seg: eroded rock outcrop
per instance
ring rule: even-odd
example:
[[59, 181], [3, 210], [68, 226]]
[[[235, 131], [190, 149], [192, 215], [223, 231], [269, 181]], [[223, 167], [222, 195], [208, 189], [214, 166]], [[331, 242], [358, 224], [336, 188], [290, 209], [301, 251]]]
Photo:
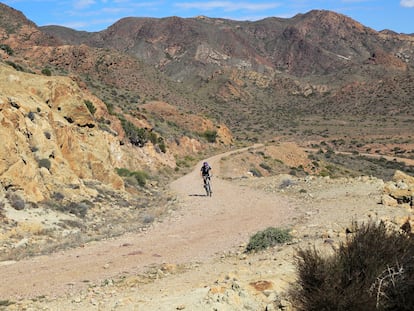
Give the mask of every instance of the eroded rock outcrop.
[[[66, 77], [49, 77], [15, 71], [12, 67], [0, 64], [0, 135], [1, 139], [0, 150], [0, 181], [3, 191], [9, 190], [20, 191], [27, 201], [38, 202], [46, 199], [57, 192], [72, 200], [79, 196], [87, 198], [97, 194], [86, 186], [86, 181], [93, 180], [109, 186], [115, 190], [124, 190], [124, 182], [117, 174], [115, 168], [126, 168], [130, 170], [138, 170], [148, 166], [155, 169], [163, 165], [175, 167], [174, 157], [169, 153], [159, 153], [150, 143], [143, 148], [136, 148], [124, 140], [124, 134], [119, 120], [107, 112], [105, 104], [85, 90], [81, 90], [76, 82]], [[85, 102], [90, 102], [97, 110], [92, 114]], [[101, 122], [106, 120], [104, 130]]]

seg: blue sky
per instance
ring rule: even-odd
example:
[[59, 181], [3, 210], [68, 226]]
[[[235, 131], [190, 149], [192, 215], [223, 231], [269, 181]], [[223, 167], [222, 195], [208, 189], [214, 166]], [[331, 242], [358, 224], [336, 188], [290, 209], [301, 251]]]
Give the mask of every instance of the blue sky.
[[237, 1], [227, 0], [204, 1], [198, 0], [175, 0], [171, 1], [159, 0], [152, 1], [148, 0], [141, 1], [125, 0], [0, 0], [5, 4], [23, 12], [27, 17], [39, 26], [50, 25], [60, 25], [78, 30], [95, 31], [104, 30], [121, 18], [130, 16], [143, 17], [154, 17], [158, 18], [171, 16], [190, 17], [201, 15], [237, 20], [257, 20], [272, 16], [277, 17], [288, 18], [300, 13], [305, 13], [313, 9], [325, 9], [344, 14], [367, 26], [377, 30], [389, 29], [401, 33], [414, 34], [414, 0], [291, 0], [287, 1], [281, 0], [241, 0]]

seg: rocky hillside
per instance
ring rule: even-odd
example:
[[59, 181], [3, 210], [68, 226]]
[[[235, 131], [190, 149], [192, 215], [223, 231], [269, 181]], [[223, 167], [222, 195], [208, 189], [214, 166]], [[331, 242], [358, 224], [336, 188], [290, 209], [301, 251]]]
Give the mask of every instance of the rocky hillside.
[[186, 112], [171, 105], [184, 98], [179, 93], [171, 91], [168, 80], [162, 77], [153, 69], [137, 59], [114, 50], [64, 44], [61, 40], [42, 31], [20, 12], [0, 3], [0, 135], [2, 143], [0, 150], [0, 220], [2, 227], [0, 234], [3, 258], [20, 256], [20, 246], [24, 246], [24, 254], [44, 251], [44, 239], [49, 239], [46, 248], [67, 243], [75, 245], [90, 237], [114, 235], [149, 224], [165, 204], [161, 186], [179, 170], [189, 165], [183, 158], [197, 154], [210, 147], [214, 148], [232, 143], [232, 134], [226, 126], [199, 115]]
[[[135, 228], [139, 228], [152, 221], [166, 203], [160, 203], [164, 198], [161, 185], [177, 169], [176, 156], [193, 154], [202, 150], [205, 145], [199, 139], [183, 136], [175, 141], [169, 141], [152, 130], [153, 126], [145, 117], [137, 112], [135, 116], [124, 114], [120, 111], [109, 113], [106, 105], [86, 89], [79, 86], [75, 77], [55, 77], [16, 70], [11, 64], [15, 64], [10, 56], [4, 63], [0, 62], [0, 135], [2, 143], [0, 147], [0, 239], [2, 246], [2, 259], [24, 255], [67, 244], [76, 245], [91, 237], [114, 235]], [[196, 116], [188, 115], [188, 121], [197, 120], [200, 132], [217, 128], [212, 122]], [[231, 142], [231, 134], [223, 125], [215, 133], [221, 142]], [[165, 102], [152, 103], [170, 112], [166, 119], [172, 118], [180, 112], [169, 109]], [[186, 125], [188, 133], [194, 127]]]
[[[88, 88], [105, 103], [111, 113], [121, 108], [123, 114], [134, 116], [138, 114], [145, 119], [145, 114], [136, 112], [140, 109], [139, 105], [153, 100], [167, 102], [176, 106], [183, 106], [191, 107], [191, 101], [174, 85], [155, 69], [136, 58], [110, 48], [96, 48], [85, 45], [68, 45], [62, 40], [43, 31], [30, 21], [20, 12], [1, 4], [0, 22], [0, 30], [2, 46], [0, 50], [2, 57], [19, 70], [24, 71], [42, 73], [46, 72], [50, 75], [71, 75], [72, 79], [76, 79], [79, 85], [84, 89]], [[183, 132], [189, 131], [194, 132], [196, 128], [192, 129], [186, 128], [175, 131], [173, 135], [169, 135], [170, 131], [163, 133], [165, 137], [174, 140], [187, 135]], [[214, 121], [207, 130], [215, 131], [217, 125], [223, 129], [224, 125]], [[155, 118], [148, 121], [155, 127]], [[191, 114], [186, 110], [177, 113]], [[199, 141], [199, 133], [193, 133]], [[164, 128], [166, 124], [156, 124]], [[181, 105], [177, 103], [186, 103], [185, 105]]]
[[[1, 173], [3, 187], [10, 190], [14, 189], [22, 190], [29, 201], [38, 202], [50, 196], [52, 191], [61, 193], [66, 197], [72, 197], [76, 194], [87, 194], [87, 189], [82, 180], [96, 180], [119, 190], [125, 189], [123, 181], [115, 172], [115, 168], [139, 169], [144, 167], [146, 162], [153, 162], [153, 169], [162, 165], [175, 166], [174, 157], [169, 153], [157, 153], [152, 145], [148, 144], [143, 148], [136, 148], [130, 143], [123, 143], [125, 136], [120, 120], [109, 114], [104, 103], [78, 86], [73, 80], [63, 77], [50, 77], [18, 72], [9, 66], [0, 63], [1, 121], [2, 150]], [[89, 103], [97, 110], [92, 114], [85, 103]]]
[[[128, 310], [133, 305], [154, 308], [239, 310], [243, 308], [270, 310], [292, 310], [286, 290], [296, 280], [293, 263], [295, 248], [316, 245], [331, 253], [346, 237], [346, 228], [355, 220], [384, 219], [399, 229], [403, 220], [411, 226], [413, 180], [399, 172], [385, 186], [383, 181], [397, 169], [413, 173], [414, 137], [412, 104], [414, 100], [413, 36], [372, 30], [342, 15], [325, 11], [314, 11], [288, 19], [270, 18], [255, 22], [241, 22], [203, 17], [184, 19], [174, 17], [162, 19], [127, 18], [98, 33], [79, 32], [61, 27], [38, 27], [15, 10], [0, 3], [0, 266], [8, 296], [0, 297], [0, 305], [36, 309], [52, 308], [63, 309], [118, 308]], [[205, 200], [197, 168], [165, 190], [165, 182], [175, 174], [189, 169], [210, 147], [219, 149], [243, 141], [272, 141], [213, 157], [208, 160], [214, 166], [213, 199]], [[249, 236], [269, 225], [290, 227], [295, 238], [292, 245], [279, 246], [257, 254], [243, 253]], [[299, 141], [306, 149], [293, 142], [279, 142], [287, 138]], [[29, 257], [53, 252], [51, 256]], [[112, 237], [102, 243], [95, 240]]]
[[363, 114], [374, 120], [383, 116], [412, 116], [410, 106], [413, 100], [411, 90], [414, 86], [413, 67], [413, 52], [414, 36], [399, 34], [388, 31], [377, 32], [343, 15], [327, 11], [312, 11], [289, 19], [269, 18], [255, 22], [246, 22], [204, 17], [182, 19], [177, 17], [159, 19], [130, 17], [119, 21], [105, 30], [95, 33], [76, 32], [59, 27], [41, 27], [42, 31], [58, 38], [67, 44], [76, 45], [84, 44], [96, 48], [110, 48], [131, 56], [158, 69], [162, 76], [168, 78], [173, 88], [187, 100], [175, 100], [174, 105], [211, 115], [227, 124], [238, 138], [259, 139], [265, 134], [270, 137], [276, 132], [285, 134], [287, 126], [305, 134], [310, 131], [311, 127], [302, 128], [296, 124], [306, 124], [310, 116], [331, 118], [339, 121]]
[[[137, 59], [113, 50], [92, 48], [85, 45], [76, 46], [66, 45], [59, 39], [43, 32], [20, 12], [0, 3], [1, 69], [1, 89], [2, 103], [8, 110], [3, 110], [4, 120], [10, 126], [2, 128], [9, 140], [20, 145], [18, 157], [25, 156], [27, 149], [32, 154], [27, 157], [33, 160], [47, 159], [51, 162], [49, 171], [57, 174], [68, 175], [52, 161], [59, 159], [56, 163], [67, 164], [70, 173], [79, 178], [92, 178], [113, 186], [118, 189], [123, 189], [123, 183], [114, 171], [116, 167], [132, 170], [143, 169], [154, 171], [163, 166], [174, 168], [176, 164], [172, 150], [176, 150], [175, 155], [180, 154], [176, 144], [186, 145], [184, 141], [188, 141], [193, 152], [202, 151], [205, 132], [213, 132], [214, 140], [220, 143], [229, 144], [232, 140], [231, 133], [225, 126], [195, 115], [175, 109], [161, 99], [168, 98], [173, 103], [181, 98], [181, 94], [172, 94], [167, 83], [156, 83], [157, 73]], [[145, 95], [133, 97], [135, 93], [126, 94], [125, 85], [130, 89], [139, 88]], [[174, 119], [177, 125], [174, 135], [170, 135], [166, 124]], [[42, 200], [46, 193], [41, 186], [35, 200]], [[105, 91], [110, 93], [118, 100], [112, 101], [105, 101]], [[177, 116], [186, 115], [186, 122], [179, 122]], [[6, 169], [17, 160], [13, 159], [3, 165]], [[4, 153], [9, 152], [11, 147], [7, 144], [3, 144]], [[18, 141], [15, 136], [22, 132], [24, 140]], [[98, 89], [102, 89], [101, 99], [95, 95]], [[137, 106], [145, 99], [146, 105]], [[36, 163], [28, 160], [23, 165]], [[159, 111], [153, 109], [149, 107], [158, 107]], [[34, 129], [26, 127], [34, 124]], [[26, 125], [27, 118], [31, 121]], [[47, 146], [47, 151], [41, 150]], [[156, 102], [151, 104], [156, 97]]]
[[96, 47], [111, 48], [134, 56], [148, 63], [155, 65], [174, 79], [189, 80], [195, 75], [205, 79], [221, 68], [228, 67], [252, 70], [259, 73], [267, 73], [283, 72], [299, 77], [303, 77], [317, 74], [322, 75], [357, 65], [363, 64], [377, 53], [382, 63], [405, 69], [407, 63], [412, 64], [412, 51], [409, 44], [414, 41], [413, 37], [388, 33], [381, 34], [345, 16], [327, 11], [312, 11], [306, 14], [300, 14], [290, 19], [270, 18], [255, 22], [245, 22], [201, 17], [184, 19], [175, 17], [161, 19], [145, 18], [124, 18], [103, 31], [86, 35], [82, 32], [77, 35], [72, 31], [57, 27], [41, 27], [42, 31], [57, 37], [68, 44], [74, 45], [85, 44]]
[[[269, 18], [254, 22], [235, 21], [201, 16], [194, 18], [123, 18], [103, 31], [91, 33], [53, 26], [39, 28], [12, 9], [2, 6], [3, 42], [13, 48], [22, 63], [41, 69], [47, 67], [55, 75], [76, 74], [92, 92], [107, 104], [120, 107], [126, 112], [151, 100], [164, 101], [180, 109], [184, 114], [190, 111], [215, 119], [216, 123], [225, 123], [238, 139], [254, 141], [292, 134], [322, 139], [326, 134], [315, 130], [315, 119], [330, 118], [335, 123], [364, 115], [370, 129], [373, 123], [377, 131], [381, 118], [401, 124], [411, 118], [411, 104], [414, 99], [411, 91], [414, 87], [413, 64], [413, 36], [384, 31], [377, 32], [343, 15], [328, 11], [313, 11], [287, 19]], [[354, 126], [350, 126], [346, 134], [353, 137]], [[174, 127], [168, 127], [168, 132], [174, 131]], [[9, 16], [15, 17], [9, 23]]]

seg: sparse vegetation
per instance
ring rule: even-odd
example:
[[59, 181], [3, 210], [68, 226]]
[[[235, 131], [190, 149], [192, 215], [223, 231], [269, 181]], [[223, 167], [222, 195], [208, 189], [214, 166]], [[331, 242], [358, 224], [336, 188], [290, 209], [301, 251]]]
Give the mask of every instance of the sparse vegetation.
[[90, 100], [85, 100], [84, 102], [89, 111], [92, 115], [94, 115], [96, 111], [96, 108]]
[[177, 158], [176, 161], [177, 167], [188, 168], [192, 167], [196, 162], [198, 160], [192, 156], [188, 155], [181, 158]]
[[362, 155], [348, 154], [341, 154], [332, 152], [327, 155], [327, 153], [322, 153], [318, 152], [312, 155], [312, 158], [315, 158], [314, 162], [314, 166], [320, 168], [319, 176], [329, 176], [333, 178], [348, 176], [354, 177], [364, 175], [380, 178], [386, 181], [391, 179], [396, 169], [409, 174], [414, 174], [414, 167], [398, 161], [388, 160], [383, 157], [376, 158]]
[[6, 59], [5, 63], [11, 66], [16, 70], [19, 71], [24, 72], [25, 70], [22, 66], [17, 64], [11, 61], [7, 60]]
[[[349, 37], [348, 43], [355, 40], [356, 58], [351, 62], [346, 62], [329, 55], [329, 61], [319, 67], [325, 72], [309, 77], [302, 69], [317, 73], [318, 67], [306, 62], [318, 62], [330, 53], [321, 53], [317, 45], [307, 45], [308, 38], [303, 37], [304, 47], [300, 53], [308, 53], [307, 57], [296, 60], [295, 46], [290, 44], [289, 49], [272, 46], [276, 42], [288, 43], [289, 35], [298, 35], [285, 30], [286, 40], [266, 40], [266, 46], [260, 48], [262, 58], [266, 61], [266, 51], [278, 51], [279, 64], [280, 68], [270, 68], [255, 63], [244, 68], [240, 64], [236, 70], [230, 67], [235, 63], [243, 64], [244, 60], [232, 61], [234, 54], [243, 55], [237, 46], [230, 41], [214, 48], [225, 47], [229, 62], [218, 58], [215, 62], [228, 65], [217, 65], [212, 62], [198, 62], [185, 58], [195, 53], [185, 53], [185, 49], [178, 49], [172, 54], [167, 53], [168, 63], [151, 59], [152, 55], [146, 54], [152, 65], [147, 66], [144, 59], [134, 62], [133, 55], [143, 55], [141, 51], [132, 50], [144, 45], [131, 45], [131, 55], [124, 59], [121, 52], [116, 54], [112, 49], [89, 49], [88, 47], [71, 49], [73, 55], [65, 54], [60, 55], [58, 49], [53, 60], [53, 73], [61, 73], [72, 76], [73, 83], [77, 83], [85, 74], [87, 87], [104, 101], [110, 114], [125, 114], [120, 119], [126, 134], [126, 140], [139, 147], [151, 142], [158, 153], [167, 152], [166, 143], [184, 136], [203, 141], [202, 147], [211, 148], [205, 155], [213, 148], [222, 146], [212, 144], [219, 140], [215, 130], [195, 132], [181, 122], [183, 118], [170, 120], [164, 115], [157, 115], [157, 111], [148, 113], [143, 104], [155, 98], [204, 116], [230, 127], [236, 139], [232, 148], [242, 143], [263, 142], [269, 139], [294, 140], [318, 142], [322, 137], [326, 140], [319, 144], [314, 144], [322, 151], [312, 159], [316, 174], [333, 177], [371, 175], [389, 180], [396, 168], [406, 172], [414, 172], [413, 168], [399, 162], [385, 159], [369, 159], [362, 156], [363, 152], [369, 152], [371, 147], [377, 154], [390, 155], [382, 147], [388, 143], [390, 152], [394, 155], [410, 157], [414, 158], [414, 150], [408, 151], [412, 146], [413, 138], [407, 135], [413, 134], [412, 119], [413, 86], [412, 57], [407, 62], [408, 69], [400, 76], [397, 69], [390, 71], [388, 76], [381, 71], [388, 65], [380, 63], [374, 66], [368, 66], [359, 59], [359, 46], [367, 47], [357, 37]], [[77, 243], [82, 243], [82, 239], [97, 239], [101, 237], [120, 234], [137, 229], [143, 224], [152, 223], [159, 215], [153, 212], [154, 206], [170, 209], [182, 204], [181, 200], [171, 199], [171, 204], [159, 204], [161, 201], [151, 187], [135, 189], [132, 187], [144, 187], [148, 182], [149, 174], [143, 171], [135, 172], [122, 168], [117, 170], [118, 174], [123, 177], [128, 191], [132, 192], [130, 202], [101, 181], [84, 179], [81, 183], [63, 184], [54, 190], [52, 182], [47, 184], [47, 193], [51, 195], [55, 210], [77, 215], [52, 224], [58, 226], [61, 233], [65, 228], [65, 234], [74, 228], [78, 228], [71, 238], [76, 241], [64, 245], [69, 237], [41, 239], [42, 247], [46, 248], [53, 244], [61, 243], [63, 247], [70, 247]], [[48, 90], [30, 90], [32, 95], [9, 100], [10, 108], [5, 97], [5, 114], [11, 115], [8, 108], [22, 127], [26, 123], [27, 129], [20, 131], [28, 136], [35, 135], [40, 131], [51, 128], [46, 125], [48, 114], [61, 124], [57, 114], [50, 114], [48, 107], [56, 107], [53, 96], [59, 92], [54, 85], [49, 85], [52, 96]], [[285, 163], [267, 156], [265, 151], [250, 153], [244, 163], [238, 158], [233, 171], [222, 169], [220, 173], [236, 176], [243, 184], [247, 180], [259, 184], [267, 182], [264, 178], [260, 180], [244, 178], [248, 169], [255, 176], [289, 173], [298, 177], [305, 174], [304, 168], [284, 158]], [[412, 287], [397, 287], [398, 282], [407, 277], [400, 268], [406, 269], [408, 264], [401, 258], [402, 267], [393, 262], [382, 271], [378, 269], [376, 280], [365, 295], [376, 295], [376, 303], [386, 309], [400, 310], [403, 306], [386, 306], [390, 298], [397, 296], [403, 301], [405, 292], [413, 292]], [[332, 287], [340, 288], [342, 297], [354, 297], [356, 290], [346, 283], [365, 276], [365, 270], [351, 268], [351, 263], [344, 263], [350, 257], [353, 264], [366, 260], [353, 255], [340, 260], [340, 265], [334, 260], [329, 260], [327, 267], [316, 266], [316, 272], [333, 274], [329, 277]], [[38, 73], [41, 68], [49, 65], [46, 57], [41, 57], [38, 62], [31, 59], [27, 49], [18, 46], [20, 40], [14, 40], [13, 44], [18, 52], [16, 57], [10, 57], [5, 62], [17, 70], [27, 72], [33, 63]], [[249, 251], [261, 250], [281, 242], [288, 233], [278, 235], [282, 229], [268, 228], [249, 243]], [[60, 147], [66, 152], [70, 145], [58, 140], [61, 136], [52, 131], [44, 133], [44, 137], [30, 137], [26, 140], [34, 153], [28, 157], [48, 157], [42, 144], [42, 138], [54, 139], [47, 144], [61, 143]], [[182, 147], [178, 157], [176, 170], [181, 172], [191, 169], [201, 155], [194, 152], [187, 156], [182, 153], [189, 145]], [[71, 189], [83, 189], [84, 185], [92, 191], [76, 191], [76, 193], [88, 193], [93, 202], [78, 202], [66, 203], [71, 197]], [[36, 105], [33, 101], [39, 98], [47, 103], [38, 103], [44, 109], [42, 113], [29, 112], [22, 124], [18, 116], [26, 113]], [[63, 163], [61, 159], [53, 160], [54, 153], [48, 158], [38, 160], [39, 168], [44, 167], [50, 170], [52, 163]], [[233, 38], [242, 37], [243, 26], [233, 30], [239, 35], [234, 36], [231, 23], [225, 22], [224, 26], [230, 31], [222, 31], [220, 35], [233, 34]], [[24, 33], [28, 45], [32, 39], [40, 41], [39, 49], [48, 44], [47, 39], [44, 46], [38, 36], [31, 38], [25, 27], [25, 33], [18, 32], [20, 26], [13, 26], [18, 37]], [[73, 62], [72, 56], [77, 57], [86, 64], [96, 64], [95, 68], [88, 67], [88, 74], [81, 73], [84, 66], [72, 66]], [[147, 44], [160, 44], [155, 50], [161, 51], [160, 46], [166, 47], [163, 36], [158, 36], [160, 40], [144, 40], [146, 52], [151, 53], [151, 49], [147, 49]], [[104, 118], [99, 126], [115, 136], [118, 129], [115, 123], [111, 128]], [[5, 203], [10, 202], [15, 209], [25, 208], [25, 202], [15, 198], [9, 199]], [[314, 216], [313, 211], [319, 211], [315, 217], [323, 214], [323, 210], [313, 209], [300, 220], [305, 228], [306, 221]], [[139, 118], [154, 127], [149, 129], [134, 126], [134, 118]], [[87, 133], [89, 139], [94, 135], [106, 134], [93, 132], [83, 128], [73, 126], [80, 134]], [[18, 179], [9, 181], [5, 178], [3, 187], [9, 187], [8, 192], [12, 192]], [[281, 181], [280, 190], [294, 185], [295, 179]], [[92, 116], [96, 113], [96, 108], [90, 100], [84, 102]], [[36, 253], [30, 244], [23, 249], [12, 248], [16, 252]], [[10, 75], [10, 81], [18, 79], [23, 82], [23, 77], [29, 77], [15, 72]], [[284, 65], [283, 54], [288, 49], [290, 54], [289, 68]], [[12, 56], [14, 51], [7, 45], [1, 44], [0, 48]], [[261, 22], [261, 35], [267, 28], [272, 19]], [[314, 191], [309, 187], [309, 195], [303, 196], [309, 203], [314, 197]], [[303, 193], [307, 192], [299, 186], [285, 192]], [[9, 223], [1, 230], [14, 226], [14, 220], [0, 217]], [[45, 68], [40, 72], [47, 76], [53, 75], [51, 69]], [[302, 96], [305, 87], [312, 92], [311, 96]], [[14, 247], [14, 241], [7, 242], [3, 248]], [[339, 155], [334, 152], [339, 150], [346, 151], [349, 155]], [[12, 238], [20, 239], [26, 236], [21, 232]], [[160, 169], [172, 175], [171, 167]], [[201, 27], [196, 31], [204, 38], [211, 37], [203, 35]], [[326, 40], [325, 49], [329, 52], [329, 43], [333, 40]], [[244, 43], [258, 42], [244, 37]], [[328, 291], [328, 298], [340, 295]], [[328, 73], [335, 67], [332, 75], [324, 77], [323, 73]], [[276, 182], [269, 190], [273, 191], [279, 186]], [[396, 143], [407, 144], [407, 151], [402, 147]], [[368, 43], [372, 49], [378, 40]], [[307, 31], [308, 37], [319, 32]], [[228, 161], [236, 162], [234, 156], [229, 156]], [[33, 202], [27, 201], [27, 207], [34, 207]], [[312, 57], [313, 51], [318, 51], [317, 58]], [[65, 116], [70, 124], [75, 121], [69, 117]], [[191, 72], [197, 72], [198, 76], [195, 80]], [[2, 300], [0, 305], [8, 305], [8, 301]], [[354, 275], [345, 273], [351, 270], [356, 271]], [[219, 37], [219, 42], [226, 42], [224, 37]], [[368, 142], [370, 134], [374, 137], [372, 142]], [[254, 54], [256, 48], [246, 50]], [[158, 182], [160, 173], [153, 177]], [[394, 138], [400, 132], [403, 138]], [[318, 305], [325, 310], [330, 306]], [[179, 41], [175, 47], [183, 46]], [[341, 47], [335, 47], [335, 51], [340, 51]], [[200, 64], [204, 67], [191, 68]], [[171, 74], [172, 79], [163, 75]], [[406, 79], [408, 83], [403, 83], [401, 79]], [[132, 253], [127, 258], [135, 258]], [[341, 278], [335, 282], [334, 276]], [[81, 89], [86, 87], [80, 82]], [[91, 208], [96, 201], [96, 208]], [[342, 62], [346, 67], [340, 68]], [[383, 139], [378, 136], [389, 136]], [[318, 263], [324, 260], [315, 259]], [[343, 39], [334, 41], [341, 43]], [[249, 27], [254, 28], [253, 22]], [[180, 74], [176, 71], [179, 66]], [[17, 19], [18, 25], [22, 21]], [[155, 33], [159, 29], [154, 27]], [[64, 178], [68, 181], [73, 178]]]
[[167, 149], [164, 139], [162, 137], [158, 137], [157, 141], [157, 145], [159, 146], [161, 152], [166, 153]]
[[263, 162], [259, 164], [260, 167], [264, 169], [270, 173], [272, 170], [271, 166], [264, 162]]
[[285, 229], [270, 227], [266, 229], [258, 232], [251, 237], [248, 244], [246, 248], [246, 252], [250, 252], [259, 251], [273, 246], [291, 241], [292, 237], [289, 230]]
[[142, 147], [149, 141], [160, 149], [161, 152], [166, 152], [166, 146], [165, 142], [163, 138], [159, 136], [152, 130], [144, 128], [139, 128], [129, 121], [124, 118], [125, 117], [120, 116], [119, 118], [126, 135], [131, 143], [139, 147]]
[[253, 168], [250, 168], [249, 172], [255, 177], [261, 177], [263, 176], [261, 172], [255, 167], [251, 167]]
[[51, 70], [49, 68], [46, 68], [42, 69], [41, 73], [46, 76], [51, 76], [52, 74]]
[[121, 123], [127, 137], [132, 144], [137, 146], [142, 147], [148, 142], [148, 132], [146, 129], [137, 127], [131, 122], [127, 120], [122, 117], [120, 117]]
[[206, 130], [203, 134], [203, 135], [209, 143], [215, 143], [217, 138], [217, 131], [213, 130]]
[[86, 200], [84, 200], [80, 202], [70, 202], [66, 204], [56, 203], [58, 204], [51, 204], [51, 207], [54, 209], [64, 213], [69, 213], [75, 215], [80, 218], [85, 218], [85, 217], [88, 212], [88, 211], [93, 205], [90, 201]]
[[14, 53], [13, 49], [8, 45], [6, 44], [0, 44], [0, 49], [6, 52], [7, 55], [12, 56]]
[[297, 265], [299, 277], [298, 287], [292, 293], [298, 310], [414, 310], [414, 260], [414, 241], [406, 233], [402, 233], [396, 230], [390, 230], [383, 222], [377, 223], [371, 222], [360, 226], [354, 224], [352, 230], [355, 234], [341, 245], [334, 255], [330, 257], [324, 257], [314, 249], [300, 250]]
[[64, 207], [62, 211], [68, 212], [77, 216], [81, 218], [83, 218], [85, 217], [87, 213], [89, 208], [91, 207], [91, 203], [86, 201], [81, 201], [83, 202], [71, 202], [67, 205]]
[[148, 173], [147, 173], [143, 171], [131, 171], [125, 168], [117, 168], [116, 170], [119, 176], [124, 177], [131, 177], [135, 179], [139, 186], [144, 187], [146, 184], [146, 182], [149, 177]]
[[10, 306], [14, 304], [16, 304], [12, 301], [8, 300], [0, 300], [0, 306], [4, 306], [8, 307], [6, 306]]

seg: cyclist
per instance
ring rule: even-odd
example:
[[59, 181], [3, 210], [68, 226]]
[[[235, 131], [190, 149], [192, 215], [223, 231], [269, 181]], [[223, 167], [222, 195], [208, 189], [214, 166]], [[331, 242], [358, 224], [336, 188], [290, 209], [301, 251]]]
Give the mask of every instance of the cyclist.
[[204, 162], [200, 170], [200, 173], [203, 179], [204, 184], [204, 188], [206, 187], [206, 183], [207, 179], [211, 177], [211, 171], [212, 169], [210, 165], [206, 162]]

